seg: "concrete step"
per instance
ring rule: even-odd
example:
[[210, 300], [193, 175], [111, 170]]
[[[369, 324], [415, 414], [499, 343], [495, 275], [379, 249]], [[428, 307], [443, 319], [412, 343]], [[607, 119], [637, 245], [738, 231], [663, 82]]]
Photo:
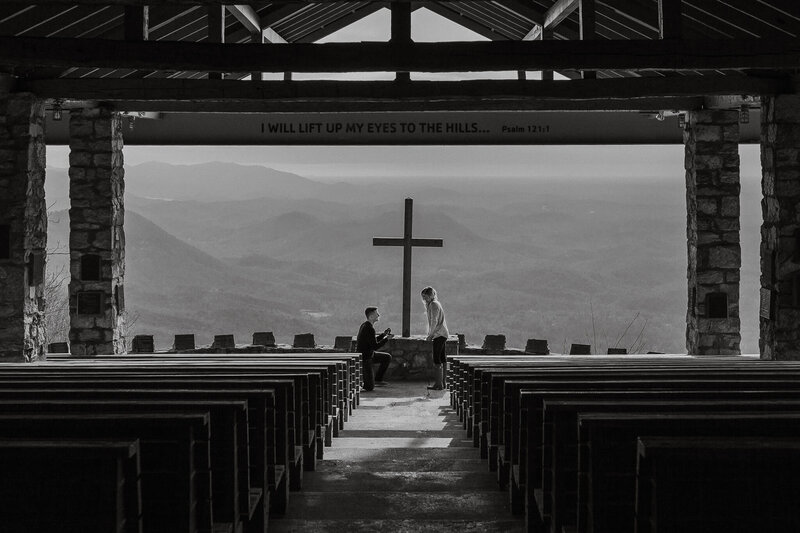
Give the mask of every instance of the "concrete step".
[[347, 471], [352, 472], [404, 472], [408, 471], [427, 472], [472, 471], [486, 472], [487, 468], [485, 462], [479, 459], [477, 453], [471, 458], [449, 458], [445, 456], [419, 458], [403, 460], [334, 460], [329, 455], [331, 448], [325, 450], [325, 460], [318, 462], [315, 474], [306, 474], [306, 481], [318, 473]]
[[502, 532], [515, 533], [524, 531], [524, 524], [517, 520], [498, 520], [494, 521], [478, 520], [437, 520], [433, 519], [417, 520], [324, 520], [270, 519], [269, 526], [270, 533], [373, 533], [377, 532], [394, 533], [469, 533]]
[[455, 448], [457, 447], [474, 449], [472, 439], [466, 440], [463, 433], [457, 437], [441, 436], [425, 436], [425, 435], [398, 437], [378, 437], [374, 438], [360, 437], [351, 438], [349, 435], [342, 435], [340, 432], [340, 436], [335, 439], [331, 449], [352, 448], [367, 448], [374, 449], [395, 448], [424, 449], [435, 448]]
[[382, 471], [373, 472], [355, 471], [344, 466], [340, 469], [314, 473], [305, 477], [303, 490], [311, 492], [444, 492], [451, 494], [462, 492], [497, 491], [496, 474], [486, 471], [447, 471], [441, 472], [407, 471], [402, 472]]
[[338, 520], [351, 519], [392, 520], [400, 518], [413, 520], [427, 519], [446, 520], [508, 520], [511, 516], [507, 494], [500, 491], [487, 491], [448, 493], [416, 492], [311, 492], [306, 490], [291, 495], [286, 517], [308, 517], [317, 520], [334, 519]]
[[389, 427], [379, 428], [365, 428], [359, 423], [358, 429], [354, 429], [352, 425], [345, 426], [351, 428], [340, 431], [340, 438], [366, 438], [368, 439], [379, 438], [448, 438], [458, 440], [466, 440], [466, 433], [461, 427], [453, 429], [423, 429], [417, 428], [407, 429], [399, 428], [393, 425]]
[[[443, 459], [447, 460], [470, 459], [479, 459], [479, 450], [471, 447], [425, 448], [363, 448], [334, 446], [325, 450], [325, 460], [366, 461], [408, 461], [420, 459], [435, 460]], [[414, 470], [409, 467], [408, 471]]]

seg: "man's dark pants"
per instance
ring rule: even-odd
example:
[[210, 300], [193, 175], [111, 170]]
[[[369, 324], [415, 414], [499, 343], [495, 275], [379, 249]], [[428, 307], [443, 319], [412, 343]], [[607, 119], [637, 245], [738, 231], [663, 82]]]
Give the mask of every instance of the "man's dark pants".
[[[364, 388], [365, 390], [370, 391], [374, 390], [375, 381], [383, 381], [384, 374], [388, 368], [392, 358], [390, 354], [383, 352], [374, 352], [372, 358], [365, 358], [362, 354], [362, 365]], [[380, 364], [377, 374], [373, 375], [372, 364]]]

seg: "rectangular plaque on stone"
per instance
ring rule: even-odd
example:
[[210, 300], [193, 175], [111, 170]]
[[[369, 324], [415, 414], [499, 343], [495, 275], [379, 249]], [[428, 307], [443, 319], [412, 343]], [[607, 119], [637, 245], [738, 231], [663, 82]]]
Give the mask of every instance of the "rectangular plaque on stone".
[[93, 254], [85, 254], [81, 256], [80, 263], [80, 279], [83, 281], [99, 281], [101, 278], [101, 259], [99, 255]]
[[11, 256], [10, 230], [10, 226], [5, 224], [0, 226], [0, 259], [9, 259]]
[[627, 352], [628, 353], [626, 348], [617, 348], [609, 347], [607, 351], [608, 356], [609, 355], [627, 355]]
[[77, 293], [77, 315], [99, 315], [103, 314], [103, 293], [98, 291], [86, 291]]
[[728, 319], [728, 297], [727, 293], [721, 292], [707, 294], [705, 304], [706, 310], [705, 317], [711, 319]]
[[771, 290], [764, 288], [760, 288], [760, 302], [759, 311], [760, 317], [768, 320], [771, 319], [771, 298], [772, 294]]

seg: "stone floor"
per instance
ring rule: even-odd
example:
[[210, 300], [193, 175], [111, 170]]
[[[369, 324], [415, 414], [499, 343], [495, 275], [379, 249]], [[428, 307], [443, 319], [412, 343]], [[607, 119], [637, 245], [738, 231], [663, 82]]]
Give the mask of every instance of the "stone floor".
[[362, 393], [360, 406], [352, 415], [332, 447], [325, 450], [325, 459], [318, 463], [317, 471], [305, 473], [303, 491], [291, 494], [289, 508], [285, 517], [270, 519], [270, 532], [460, 532], [522, 531], [524, 523], [510, 514], [507, 493], [499, 490], [495, 480], [464, 431], [449, 403], [449, 392], [431, 392], [429, 396], [424, 382], [391, 382], [371, 393]]

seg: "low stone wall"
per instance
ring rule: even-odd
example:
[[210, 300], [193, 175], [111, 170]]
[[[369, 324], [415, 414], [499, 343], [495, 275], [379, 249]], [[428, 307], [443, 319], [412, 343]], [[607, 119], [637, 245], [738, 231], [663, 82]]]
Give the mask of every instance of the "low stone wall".
[[[329, 353], [333, 352], [356, 353], [356, 338], [352, 336], [337, 336], [333, 345], [317, 344], [312, 333], [296, 335], [293, 344], [274, 344], [274, 334], [270, 332], [258, 332], [253, 335], [253, 344], [238, 344], [231, 334], [215, 335], [213, 344], [197, 345], [193, 334], [176, 334], [172, 347], [158, 350], [154, 345], [152, 335], [138, 335], [130, 348], [130, 353], [170, 353], [193, 354], [281, 354], [304, 353]], [[432, 356], [432, 345], [421, 335], [409, 337], [393, 337], [380, 350], [391, 354], [393, 359], [387, 376], [402, 379], [418, 377], [422, 380], [427, 370], [433, 369]], [[446, 345], [446, 354], [451, 355], [541, 355], [550, 353], [546, 340], [536, 339], [529, 339], [525, 349], [506, 347], [504, 335], [487, 335], [482, 346], [468, 344], [463, 334], [450, 335]], [[68, 343], [55, 343], [49, 351], [53, 353], [69, 353]], [[269, 345], [256, 342], [270, 343]]]
[[[431, 374], [433, 368], [432, 351], [432, 343], [423, 336], [414, 336], [410, 337], [393, 337], [379, 350], [392, 354], [392, 360], [387, 375], [387, 379], [427, 379]], [[457, 336], [451, 335], [446, 344], [446, 355], [459, 355], [459, 341]]]
[[472, 345], [468, 345], [460, 350], [460, 353], [466, 355], [526, 355], [527, 353], [524, 349], [506, 348], [501, 350], [489, 349], [480, 346]]
[[244, 344], [231, 347], [216, 347], [213, 345], [200, 346], [192, 350], [168, 350], [160, 353], [204, 354], [280, 354], [303, 353], [329, 353], [341, 350], [334, 350], [333, 346], [318, 345], [313, 348], [296, 348], [291, 345], [285, 344], [278, 344], [271, 347], [267, 347], [260, 345], [251, 345]]

